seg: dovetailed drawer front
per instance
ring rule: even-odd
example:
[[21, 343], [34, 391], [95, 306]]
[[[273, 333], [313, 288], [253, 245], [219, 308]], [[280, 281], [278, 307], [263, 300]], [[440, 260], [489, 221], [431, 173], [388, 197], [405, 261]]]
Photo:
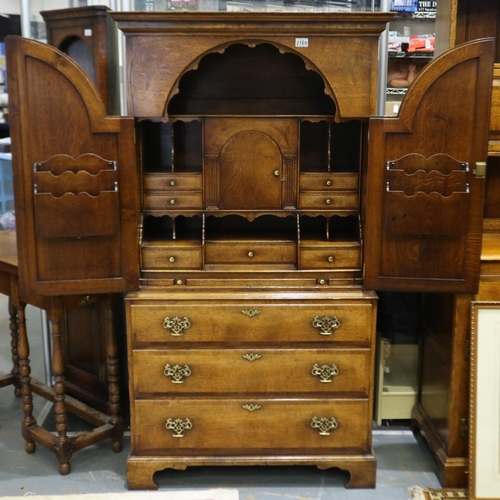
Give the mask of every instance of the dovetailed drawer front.
[[370, 376], [371, 358], [369, 349], [326, 350], [268, 349], [256, 348], [252, 349], [212, 349], [133, 350], [133, 386], [136, 397], [144, 397], [149, 394], [200, 393], [234, 394], [243, 393], [323, 393], [344, 396], [368, 397]]
[[367, 425], [370, 413], [368, 400], [336, 400], [316, 399], [292, 400], [242, 399], [199, 399], [194, 399], [158, 400], [134, 400], [133, 405], [133, 415], [132, 452], [138, 454], [171, 453], [175, 450], [184, 450], [189, 453], [195, 453], [198, 449], [212, 450], [216, 453], [226, 454], [232, 449], [254, 450], [258, 455], [262, 450], [329, 449], [364, 452], [370, 452], [371, 425]]
[[306, 173], [300, 175], [299, 182], [299, 188], [301, 192], [306, 191], [340, 190], [343, 191], [358, 191], [359, 175], [355, 173]]
[[202, 178], [201, 174], [175, 174], [153, 173], [143, 175], [143, 187], [145, 191], [202, 191]]
[[300, 251], [301, 259], [301, 269], [361, 269], [361, 249], [359, 244], [354, 243], [343, 246], [341, 245], [306, 247], [301, 247]]
[[201, 269], [202, 265], [202, 258], [201, 243], [198, 247], [194, 246], [169, 245], [159, 242], [158, 244], [152, 243], [147, 243], [143, 244], [141, 249], [142, 255], [142, 268], [146, 270], [153, 270], [158, 269], [162, 270], [175, 269]]
[[145, 193], [144, 198], [144, 210], [167, 210], [190, 209], [202, 209], [202, 192], [197, 193], [183, 192], [175, 191], [177, 192], [165, 193], [157, 193], [153, 192]]
[[129, 310], [131, 339], [133, 344], [195, 342], [269, 342], [276, 343], [285, 341], [302, 342], [355, 343], [369, 346], [371, 342], [373, 310], [371, 304], [313, 305], [295, 305], [247, 303], [231, 304], [175, 304], [159, 301], [159, 304], [137, 305], [131, 303]]
[[205, 249], [205, 258], [207, 264], [246, 264], [251, 265], [255, 263], [260, 264], [270, 263], [281, 264], [294, 264], [296, 261], [296, 246], [295, 242], [280, 242], [266, 243], [249, 241], [247, 242], [207, 242]]
[[299, 209], [312, 209], [333, 210], [337, 209], [348, 210], [358, 210], [358, 192], [337, 192], [304, 192], [299, 194]]

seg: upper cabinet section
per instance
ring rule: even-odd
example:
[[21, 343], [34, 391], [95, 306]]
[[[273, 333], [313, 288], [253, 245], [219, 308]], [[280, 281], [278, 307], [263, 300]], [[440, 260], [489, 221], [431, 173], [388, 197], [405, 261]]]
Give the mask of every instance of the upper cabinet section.
[[[175, 103], [173, 98], [179, 91], [180, 76], [197, 68], [202, 58], [211, 53], [223, 53], [236, 43], [252, 47], [262, 44], [274, 45], [282, 54], [289, 53], [301, 57], [305, 68], [319, 74], [323, 81], [324, 93], [332, 99], [336, 108], [336, 119], [365, 118], [375, 113], [376, 105], [379, 36], [393, 15], [389, 13], [331, 13], [311, 14], [307, 13], [287, 14], [285, 23], [281, 13], [183, 12], [172, 13], [166, 12], [145, 13], [133, 12], [122, 12], [111, 14], [127, 37], [128, 113], [139, 118], [153, 118], [168, 122], [171, 109], [178, 110], [182, 103]], [[186, 114], [186, 109], [181, 107], [182, 114]], [[172, 99], [172, 108], [168, 105]]]

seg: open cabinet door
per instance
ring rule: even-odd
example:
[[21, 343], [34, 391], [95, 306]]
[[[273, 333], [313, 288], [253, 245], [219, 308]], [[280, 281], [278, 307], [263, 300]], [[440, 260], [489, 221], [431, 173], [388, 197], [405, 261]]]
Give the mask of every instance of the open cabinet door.
[[137, 235], [138, 191], [134, 121], [130, 118], [105, 116], [105, 108], [94, 86], [81, 68], [68, 57], [51, 46], [19, 37], [7, 38], [8, 84], [18, 250], [20, 291], [23, 296], [121, 292], [138, 288], [138, 250]]
[[425, 68], [407, 92], [398, 116], [393, 118], [374, 118], [370, 119], [365, 230], [365, 288], [378, 290], [474, 293], [478, 286], [483, 216], [484, 182], [477, 163], [486, 162], [494, 50], [494, 39], [484, 39], [460, 45], [438, 57]]

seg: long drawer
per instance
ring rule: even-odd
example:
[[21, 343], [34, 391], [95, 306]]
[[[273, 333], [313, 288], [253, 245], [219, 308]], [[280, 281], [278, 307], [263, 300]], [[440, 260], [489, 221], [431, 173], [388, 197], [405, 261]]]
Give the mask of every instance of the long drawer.
[[246, 349], [193, 349], [185, 350], [173, 349], [168, 351], [147, 349], [133, 351], [133, 387], [136, 397], [153, 394], [202, 393], [226, 394], [245, 393], [310, 393], [314, 392], [341, 395], [356, 393], [356, 397], [368, 397], [369, 390], [371, 354], [368, 349], [347, 349], [331, 350], [325, 349], [307, 350], [285, 349], [266, 349], [256, 348], [252, 350]]
[[133, 401], [132, 442], [132, 453], [146, 455], [171, 453], [181, 449], [190, 454], [202, 449], [227, 455], [232, 450], [254, 450], [256, 454], [270, 449], [293, 450], [335, 449], [340, 453], [371, 452], [371, 428], [368, 424], [370, 416], [370, 405], [368, 400], [274, 399], [211, 399], [141, 400]]
[[226, 304], [215, 303], [197, 304], [175, 303], [167, 301], [160, 301], [150, 304], [131, 304], [128, 310], [132, 347], [157, 343], [202, 342], [244, 343], [260, 342], [278, 343], [283, 341], [304, 342], [351, 343], [371, 345], [373, 309], [370, 303], [358, 304], [332, 304], [272, 303], [245, 302]]

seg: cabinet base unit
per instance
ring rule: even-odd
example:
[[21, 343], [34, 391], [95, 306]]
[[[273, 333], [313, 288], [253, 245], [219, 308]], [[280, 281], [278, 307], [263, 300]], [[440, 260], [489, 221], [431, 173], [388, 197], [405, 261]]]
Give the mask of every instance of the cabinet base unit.
[[337, 467], [351, 473], [348, 487], [374, 487], [376, 464], [371, 442], [376, 296], [358, 289], [329, 291], [320, 288], [303, 290], [276, 289], [272, 290], [226, 289], [200, 290], [186, 287], [168, 289], [146, 289], [127, 296], [126, 303], [129, 338], [128, 342], [131, 377], [131, 451], [128, 461], [128, 486], [133, 489], [156, 489], [151, 475], [164, 468], [184, 469], [189, 466], [216, 465], [314, 465], [321, 469]]

